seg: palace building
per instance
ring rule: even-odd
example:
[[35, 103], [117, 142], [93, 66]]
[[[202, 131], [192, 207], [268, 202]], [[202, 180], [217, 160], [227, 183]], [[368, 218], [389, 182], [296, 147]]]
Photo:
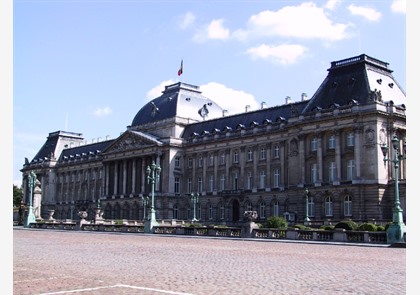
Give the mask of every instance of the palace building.
[[[390, 146], [387, 157], [393, 157], [392, 137], [398, 136], [400, 152], [404, 153], [406, 137], [406, 94], [394, 78], [388, 63], [363, 54], [351, 58], [332, 62], [325, 79], [310, 99], [304, 94], [299, 102], [291, 102], [289, 98], [279, 100], [279, 105], [270, 108], [263, 104], [259, 110], [230, 115], [211, 99], [203, 96], [199, 87], [181, 82], [166, 86], [161, 95], [144, 105], [134, 116], [132, 122], [120, 122], [124, 126], [130, 124], [120, 136], [114, 139], [87, 144], [81, 133], [62, 131], [51, 132], [35, 157], [30, 161], [26, 159], [21, 171], [25, 202], [29, 203], [28, 176], [31, 170], [35, 172], [42, 188], [42, 215], [46, 218], [48, 209], [55, 209], [55, 219], [78, 219], [77, 211], [84, 209], [90, 213], [88, 219], [94, 218], [94, 209], [100, 204], [106, 219], [144, 220], [150, 205], [151, 185], [147, 182], [146, 168], [154, 162], [162, 168], [155, 186], [154, 195], [157, 220], [191, 220], [193, 216], [192, 194], [199, 194], [196, 216], [200, 223], [233, 225], [243, 220], [244, 211], [257, 211], [257, 221], [262, 223], [270, 216], [284, 216], [292, 223], [302, 223], [306, 216], [313, 222], [337, 222], [345, 219], [386, 222], [392, 220], [395, 194], [395, 169], [391, 162], [385, 161], [381, 146]], [[406, 162], [402, 159], [398, 169], [400, 203], [405, 220], [406, 201]]]

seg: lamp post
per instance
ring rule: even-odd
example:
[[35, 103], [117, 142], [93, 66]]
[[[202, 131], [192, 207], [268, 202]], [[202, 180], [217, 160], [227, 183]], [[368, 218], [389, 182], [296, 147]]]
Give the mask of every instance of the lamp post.
[[197, 219], [196, 218], [196, 204], [198, 204], [199, 200], [199, 193], [191, 193], [191, 201], [193, 205], [193, 217], [192, 222], [195, 222], [199, 220]]
[[153, 231], [153, 227], [154, 227], [158, 226], [158, 222], [156, 220], [154, 201], [155, 185], [156, 183], [159, 179], [159, 175], [161, 171], [161, 167], [158, 165], [153, 161], [151, 165], [147, 167], [146, 171], [147, 177], [147, 184], [151, 183], [151, 205], [150, 216], [145, 224], [145, 232], [151, 233]]
[[31, 223], [35, 222], [35, 216], [33, 210], [33, 196], [36, 179], [36, 175], [34, 171], [31, 171], [28, 176], [29, 182], [28, 180], [30, 192], [29, 198], [29, 202], [28, 215], [25, 225], [25, 227], [29, 227]]
[[309, 204], [308, 201], [309, 203], [308, 197], [309, 199], [309, 191], [307, 187], [305, 190], [305, 214], [304, 223], [305, 225], [309, 225], [310, 221], [309, 216], [308, 218]]
[[395, 174], [395, 196], [393, 212], [393, 219], [390, 225], [387, 230], [387, 243], [391, 244], [398, 243], [404, 243], [405, 223], [404, 225], [402, 214], [403, 211], [400, 206], [399, 193], [399, 175], [398, 171], [401, 160], [405, 159], [405, 155], [401, 155], [399, 151], [399, 146], [400, 142], [397, 136], [394, 135], [392, 139], [392, 143], [394, 151], [394, 156], [391, 160], [387, 156], [389, 148], [386, 144], [382, 145], [381, 148], [384, 158], [384, 164], [388, 161], [394, 164]]
[[143, 212], [143, 220], [147, 219], [146, 218], [146, 209], [149, 202], [149, 198], [147, 195], [146, 197], [142, 196]]

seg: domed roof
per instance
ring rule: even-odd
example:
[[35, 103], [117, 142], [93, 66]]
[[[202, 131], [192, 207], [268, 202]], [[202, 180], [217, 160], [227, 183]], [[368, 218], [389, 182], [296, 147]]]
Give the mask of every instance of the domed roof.
[[202, 95], [198, 85], [196, 86], [180, 82], [166, 86], [161, 96], [154, 99], [142, 107], [135, 116], [132, 122], [131, 127], [142, 125], [174, 117], [188, 118], [197, 121], [202, 121], [217, 118], [223, 116], [223, 109], [216, 103], [210, 99]]

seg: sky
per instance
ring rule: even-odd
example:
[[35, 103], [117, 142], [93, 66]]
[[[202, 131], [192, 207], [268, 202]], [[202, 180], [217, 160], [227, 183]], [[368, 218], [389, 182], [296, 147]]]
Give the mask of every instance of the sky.
[[[228, 115], [244, 112], [246, 104], [256, 111], [264, 101], [268, 107], [284, 104], [287, 95], [294, 101], [300, 101], [303, 92], [311, 98], [327, 75], [331, 62], [364, 54], [388, 63], [398, 83], [406, 91], [406, 0], [349, 1], [345, 0], [307, 1], [187, 1], [173, 0], [159, 1], [71, 0], [39, 1], [13, 0], [13, 183], [21, 186], [21, 170], [26, 156], [31, 161], [50, 133], [60, 130], [82, 133], [87, 143], [116, 138], [127, 129], [136, 114], [148, 101], [159, 96], [165, 86], [179, 81], [199, 86], [203, 93], [228, 111]], [[177, 76], [182, 60], [184, 73]]]

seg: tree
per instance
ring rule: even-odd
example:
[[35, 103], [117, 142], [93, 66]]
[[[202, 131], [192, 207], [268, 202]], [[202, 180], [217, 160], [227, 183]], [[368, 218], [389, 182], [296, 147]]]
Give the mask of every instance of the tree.
[[19, 207], [21, 203], [23, 195], [23, 190], [15, 185], [13, 185], [13, 206], [15, 207]]

